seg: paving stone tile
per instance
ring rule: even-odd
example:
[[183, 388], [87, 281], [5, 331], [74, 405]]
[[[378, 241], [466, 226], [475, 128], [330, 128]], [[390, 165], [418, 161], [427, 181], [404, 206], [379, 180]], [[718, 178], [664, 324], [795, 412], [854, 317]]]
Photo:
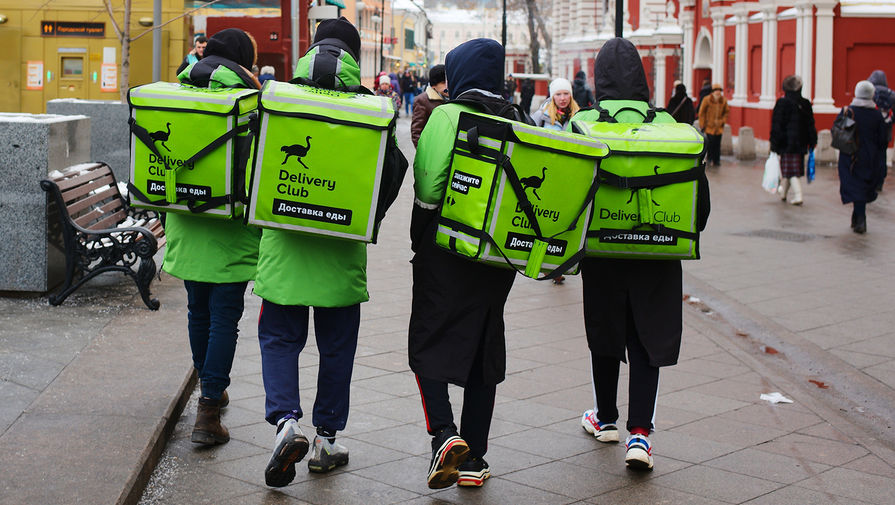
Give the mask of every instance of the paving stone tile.
[[790, 484], [813, 477], [827, 470], [832, 467], [819, 463], [755, 450], [749, 448], [705, 462], [705, 465], [736, 473], [743, 474], [783, 484]]
[[869, 451], [858, 445], [839, 442], [816, 437], [793, 433], [754, 447], [759, 450], [817, 462], [833, 466], [842, 465], [866, 455]]
[[821, 505], [860, 505], [868, 503], [866, 502], [860, 502], [854, 499], [840, 497], [832, 494], [819, 492], [795, 486], [787, 486], [764, 495], [744, 503], [744, 505], [775, 505], [788, 504]]
[[427, 433], [424, 425], [410, 424], [404, 424], [398, 426], [360, 434], [352, 434], [346, 429], [345, 434], [354, 439], [361, 440], [370, 444], [400, 452], [406, 455], [431, 456], [431, 438]]
[[604, 473], [595, 479], [592, 470], [560, 461], [556, 461], [508, 474], [503, 476], [505, 479], [538, 488], [542, 490], [575, 498], [579, 500], [623, 487], [628, 484], [628, 479], [624, 476], [614, 474]]
[[662, 406], [668, 406], [705, 414], [708, 415], [715, 415], [746, 406], [748, 403], [716, 396], [703, 394], [688, 390], [684, 390], [665, 395], [661, 395], [658, 399], [658, 404]]
[[881, 364], [891, 359], [887, 356], [876, 355], [860, 352], [848, 351], [837, 348], [834, 351], [834, 355], [840, 358], [858, 369], [865, 369], [868, 367]]
[[415, 456], [366, 467], [352, 473], [375, 481], [402, 489], [421, 495], [433, 494], [436, 490], [429, 489], [427, 483], [427, 474], [430, 462], [428, 457]]
[[592, 385], [588, 384], [561, 390], [532, 397], [528, 400], [541, 404], [564, 409], [572, 407], [580, 406], [582, 412], [593, 405], [594, 401]]
[[799, 482], [798, 486], [847, 498], [860, 500], [870, 503], [885, 505], [891, 504], [893, 495], [895, 495], [895, 483], [891, 479], [846, 468], [834, 468], [818, 476]]
[[420, 496], [406, 501], [398, 502], [402, 505], [451, 505], [451, 502], [437, 498], [433, 496]]
[[562, 459], [563, 462], [587, 468], [596, 476], [600, 476], [604, 474], [624, 476], [637, 482], [647, 481], [668, 473], [674, 472], [692, 465], [691, 463], [670, 458], [655, 452], [653, 453], [654, 459], [654, 467], [652, 471], [642, 472], [628, 470], [624, 461], [625, 453], [624, 440], [617, 444], [605, 444], [592, 439], [592, 450], [578, 455]]
[[890, 333], [884, 335], [859, 341], [854, 343], [841, 346], [838, 346], [838, 349], [849, 351], [861, 352], [875, 355], [886, 356], [891, 358], [895, 357], [895, 346], [892, 345], [895, 340], [895, 334]]
[[327, 505], [337, 503], [341, 505], [368, 505], [372, 503], [394, 503], [411, 499], [420, 496], [415, 493], [385, 484], [351, 473], [344, 473], [319, 477], [315, 476], [309, 479], [280, 489], [282, 493], [295, 497], [313, 504]]
[[533, 454], [505, 446], [494, 444], [489, 444], [488, 451], [485, 456], [491, 468], [492, 477], [502, 477], [517, 471], [538, 466], [557, 458], [549, 458]]
[[661, 370], [659, 378], [659, 394], [666, 394], [681, 390], [688, 389], [696, 385], [715, 381], [718, 379], [709, 375], [704, 375], [690, 372], [680, 369], [676, 366], [672, 367], [666, 367]]
[[694, 386], [690, 390], [703, 394], [727, 398], [747, 403], [753, 403], [758, 402], [762, 393], [771, 392], [762, 386], [757, 384], [731, 379], [720, 379], [710, 382]]
[[230, 498], [227, 503], [234, 505], [313, 505], [305, 501], [284, 494], [274, 490], [269, 489], [247, 495]]
[[716, 416], [701, 419], [685, 425], [673, 428], [672, 431], [688, 434], [694, 437], [725, 443], [743, 448], [760, 444], [787, 434], [788, 432], [764, 426], [759, 426], [721, 418]]
[[[578, 419], [583, 411], [572, 410], [573, 406], [568, 408], [552, 407], [544, 405], [532, 400], [515, 400], [496, 404], [493, 418], [516, 422], [529, 426], [541, 427], [572, 419]], [[498, 394], [502, 394], [500, 386], [498, 386]]]
[[690, 423], [699, 419], [706, 417], [704, 414], [692, 412], [667, 406], [657, 406], [654, 415], [655, 418], [654, 423], [657, 431], [666, 431], [678, 426]]
[[[360, 412], [356, 410], [350, 414], [345, 429], [342, 433], [347, 436], [358, 436], [363, 434], [391, 428], [407, 424], [407, 420], [401, 420], [390, 417], [379, 416], [369, 412]], [[308, 428], [312, 431], [308, 433], [313, 433], [314, 428]], [[307, 422], [310, 423], [310, 417]]]
[[792, 404], [773, 404], [761, 403], [747, 406], [721, 414], [720, 418], [781, 430], [787, 432], [792, 432], [818, 423], [822, 419], [815, 414], [792, 408]]
[[424, 417], [424, 412], [421, 400], [419, 396], [415, 397], [410, 396], [389, 399], [371, 403], [367, 403], [359, 405], [352, 405], [352, 411], [349, 418], [351, 423], [357, 421], [360, 416], [365, 416], [369, 414], [377, 415], [389, 419], [400, 421], [403, 423], [414, 422]]
[[895, 360], [889, 361], [876, 365], [864, 368], [863, 371], [891, 388], [895, 388]]
[[895, 480], [895, 469], [891, 464], [872, 454], [868, 455], [853, 461], [843, 467], [857, 471], [881, 476], [886, 478]]
[[667, 487], [697, 495], [706, 498], [734, 503], [739, 503], [765, 494], [781, 487], [781, 484], [736, 473], [729, 472], [704, 465], [694, 465], [673, 473], [662, 476], [650, 481], [656, 485]]
[[854, 444], [857, 442], [844, 432], [825, 421], [799, 429], [798, 432], [801, 434], [820, 438], [828, 440], [832, 440], [849, 444]]
[[491, 477], [482, 488], [467, 488], [455, 486], [448, 488], [430, 496], [434, 498], [452, 503], [467, 505], [484, 505], [503, 504], [526, 505], [564, 505], [579, 501], [566, 495], [549, 492], [517, 483], [498, 477]]
[[563, 434], [539, 428], [534, 428], [529, 430], [491, 439], [488, 446], [497, 445], [551, 459], [562, 459], [586, 452], [591, 450], [592, 440], [582, 434], [574, 433], [575, 436]]
[[668, 431], [656, 432], [649, 437], [653, 445], [653, 452], [657, 455], [662, 455], [679, 460], [692, 463], [698, 463], [735, 452], [740, 449], [735, 445], [717, 442], [670, 430]]
[[25, 352], [0, 349], [0, 381], [7, 381], [36, 390], [42, 390], [48, 386], [64, 368], [65, 364], [40, 357], [31, 352]]
[[700, 505], [723, 505], [727, 503], [684, 492], [655, 485], [651, 483], [639, 483], [593, 497], [585, 501], [600, 505], [666, 505], [677, 504]]
[[382, 375], [352, 382], [352, 385], [365, 389], [385, 393], [392, 396], [402, 396], [419, 395], [419, 390], [415, 379], [411, 373], [391, 373], [390, 374]]
[[722, 379], [727, 379], [751, 370], [741, 363], [718, 362], [707, 358], [695, 358], [679, 362], [676, 366], [668, 368], [671, 370], [677, 370]]
[[365, 378], [377, 375], [382, 375], [381, 370], [396, 372], [409, 372], [410, 370], [406, 352], [387, 352], [358, 358], [355, 361], [354, 371], [352, 377], [354, 378], [362, 368], [369, 368], [379, 372], [374, 374], [362, 374], [356, 378]]
[[21, 416], [23, 412], [39, 395], [40, 391], [29, 388], [4, 380], [0, 380], [0, 434], [2, 434]]

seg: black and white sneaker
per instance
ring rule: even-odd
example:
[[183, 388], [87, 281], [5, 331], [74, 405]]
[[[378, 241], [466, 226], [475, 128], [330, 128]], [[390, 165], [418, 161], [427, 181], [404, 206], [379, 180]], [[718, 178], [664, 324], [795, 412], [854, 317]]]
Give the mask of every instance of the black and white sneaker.
[[481, 487], [485, 481], [490, 477], [490, 465], [482, 458], [474, 457], [468, 459], [459, 466], [459, 477], [457, 483], [458, 486], [462, 486]]
[[265, 480], [267, 485], [273, 487], [283, 487], [292, 482], [296, 475], [295, 463], [303, 458], [308, 451], [309, 442], [302, 432], [295, 417], [287, 417], [278, 424], [278, 431], [273, 452], [265, 471]]
[[428, 476], [428, 487], [432, 489], [439, 489], [451, 486], [458, 481], [459, 477], [458, 467], [466, 460], [469, 450], [467, 443], [460, 437], [454, 428], [440, 430], [432, 440], [433, 453]]

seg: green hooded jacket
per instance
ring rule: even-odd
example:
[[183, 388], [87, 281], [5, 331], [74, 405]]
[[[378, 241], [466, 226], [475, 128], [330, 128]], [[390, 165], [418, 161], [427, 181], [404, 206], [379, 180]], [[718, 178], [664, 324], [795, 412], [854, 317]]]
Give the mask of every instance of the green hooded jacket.
[[[255, 274], [260, 236], [260, 230], [247, 227], [239, 220], [221, 220], [183, 214], [167, 213], [165, 229], [167, 243], [162, 268], [172, 276], [185, 280], [214, 283], [244, 282], [252, 279]], [[223, 66], [217, 66], [211, 73], [214, 79], [207, 82], [208, 87], [247, 87], [238, 74]], [[201, 64], [192, 64], [177, 76], [183, 84], [197, 84], [189, 78], [194, 67]]]
[[[263, 229], [254, 293], [265, 300], [281, 305], [296, 305], [326, 307], [345, 307], [369, 300], [366, 282], [366, 243], [272, 229]], [[341, 51], [335, 62], [339, 79], [337, 84], [347, 86], [358, 85], [360, 81], [359, 66], [347, 52]], [[312, 69], [321, 68], [314, 63], [333, 55], [318, 46], [313, 48], [298, 61], [296, 77], [320, 79], [312, 74]]]

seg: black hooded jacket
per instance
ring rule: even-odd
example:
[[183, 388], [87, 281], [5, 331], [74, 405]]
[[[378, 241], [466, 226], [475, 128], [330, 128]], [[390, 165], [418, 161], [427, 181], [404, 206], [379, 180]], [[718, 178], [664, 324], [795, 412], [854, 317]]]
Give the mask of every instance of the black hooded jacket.
[[590, 89], [588, 88], [586, 80], [586, 74], [582, 71], [578, 71], [572, 84], [573, 90], [572, 94], [575, 101], [581, 108], [593, 106], [594, 98]]
[[620, 38], [613, 38], [605, 43], [599, 51], [594, 65], [595, 99], [597, 103], [603, 100], [631, 100], [649, 102], [650, 95], [649, 88], [639, 53], [634, 45], [630, 41]]
[[248, 87], [253, 88], [257, 86], [254, 79], [247, 69], [251, 68], [255, 60], [255, 47], [250, 37], [242, 30], [234, 28], [228, 28], [213, 35], [208, 41], [203, 58], [191, 67], [188, 83], [200, 87], [207, 87], [215, 70], [219, 67], [223, 66], [235, 72]]
[[[530, 119], [503, 97], [505, 56], [504, 48], [497, 42], [491, 39], [480, 38], [468, 41], [449, 52], [445, 59], [445, 69], [451, 101], [459, 101], [469, 103], [475, 102], [487, 113], [511, 119], [530, 123]], [[471, 61], [477, 64], [467, 64]]]

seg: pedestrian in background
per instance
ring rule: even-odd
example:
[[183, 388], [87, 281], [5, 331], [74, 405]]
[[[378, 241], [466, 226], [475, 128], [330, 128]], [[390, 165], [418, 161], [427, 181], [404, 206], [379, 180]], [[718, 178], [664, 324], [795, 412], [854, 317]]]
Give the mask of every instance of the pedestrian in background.
[[[309, 451], [309, 443], [297, 421], [303, 417], [299, 384], [299, 358], [308, 338], [310, 313], [312, 308], [319, 361], [312, 421], [316, 431], [308, 467], [311, 472], [328, 472], [348, 463], [348, 449], [336, 441], [337, 432], [344, 430], [348, 421], [350, 384], [357, 345], [360, 317], [360, 304], [369, 299], [366, 280], [367, 252], [366, 243], [276, 229], [263, 229], [254, 293], [263, 299], [258, 328], [265, 396], [265, 419], [277, 428], [274, 448], [265, 470], [265, 481], [268, 486], [281, 487], [288, 485], [296, 476], [295, 465]], [[313, 43], [297, 65], [297, 77], [312, 79], [324, 89], [360, 85], [360, 34], [351, 22], [343, 17], [321, 21], [316, 30]], [[393, 135], [385, 141], [395, 142]]]
[[532, 122], [537, 126], [555, 130], [564, 130], [566, 125], [574, 114], [577, 113], [580, 108], [572, 96], [572, 85], [566, 78], [557, 78], [550, 83], [549, 87], [550, 97], [536, 112], [531, 115]]
[[[230, 383], [230, 372], [238, 339], [238, 324], [244, 310], [244, 295], [248, 282], [255, 276], [260, 230], [245, 226], [241, 220], [210, 219], [199, 214], [184, 214], [168, 212], [164, 231], [167, 241], [162, 268], [172, 276], [182, 279], [187, 293], [188, 329], [193, 364], [198, 373], [201, 390], [195, 424], [191, 437], [192, 442], [204, 445], [214, 445], [228, 442], [230, 437], [227, 429], [221, 422], [221, 409], [230, 402], [226, 390]], [[208, 42], [203, 58], [185, 68], [178, 76], [181, 83], [203, 88], [261, 88], [249, 69], [253, 65], [257, 54], [254, 39], [241, 29], [229, 28], [216, 33]]]
[[[520, 121], [526, 119], [500, 95], [503, 88], [504, 48], [494, 40], [480, 38], [464, 42], [447, 54], [445, 65], [451, 100], [457, 100], [435, 108], [420, 138], [414, 162], [414, 202], [411, 221], [413, 280], [408, 349], [410, 369], [415, 373], [422, 400], [427, 432], [432, 438], [432, 455], [428, 475], [428, 487], [435, 489], [457, 485], [479, 487], [490, 477], [490, 467], [485, 460], [497, 386], [505, 378], [506, 358], [504, 307], [515, 277], [514, 270], [487, 265], [456, 255], [436, 245], [434, 238], [438, 224], [439, 207], [444, 199], [460, 112], [507, 113], [508, 118]], [[463, 392], [460, 432], [455, 424], [447, 384], [462, 386]]]
[[525, 79], [522, 83], [520, 91], [520, 105], [525, 115], [530, 114], [532, 100], [535, 93], [535, 87], [534, 82], [530, 79]]
[[400, 95], [392, 87], [390, 78], [386, 75], [379, 76], [379, 85], [373, 93], [377, 96], [382, 96], [391, 98], [397, 115], [399, 115], [402, 100]]
[[405, 114], [409, 115], [412, 108], [414, 99], [416, 95], [416, 81], [414, 77], [410, 72], [409, 69], [406, 69], [400, 79], [400, 87], [402, 92], [402, 96], [405, 109]]
[[582, 108], [591, 107], [594, 103], [593, 93], [587, 84], [585, 71], [581, 70], [576, 73], [572, 86], [573, 90], [572, 94], [575, 102]]
[[176, 71], [177, 75], [178, 75], [186, 68], [190, 65], [198, 62], [203, 57], [205, 48], [206, 48], [208, 40], [204, 35], [199, 35], [194, 38], [193, 46], [188, 54], [184, 58], [181, 64]]
[[782, 196], [782, 201], [786, 202], [789, 189], [793, 191], [792, 205], [803, 205], [803, 195], [799, 178], [805, 174], [805, 155], [817, 144], [817, 135], [811, 102], [801, 96], [802, 80], [798, 75], [790, 75], [782, 81], [783, 96], [777, 100], [772, 115], [770, 137], [770, 150], [780, 155], [781, 184], [777, 191]]
[[722, 92], [722, 86], [719, 84], [713, 84], [711, 93], [703, 99], [698, 115], [700, 127], [706, 136], [706, 161], [711, 162], [713, 166], [720, 166], [720, 146], [724, 128], [729, 114], [729, 106]]
[[712, 93], [712, 86], [709, 79], [704, 79], [703, 83], [698, 95], [698, 100], [696, 106], [697, 116], [701, 106], [704, 98]]
[[851, 226], [854, 232], [861, 234], [866, 233], [866, 204], [877, 199], [877, 189], [885, 178], [886, 152], [889, 140], [889, 128], [873, 100], [874, 94], [874, 85], [869, 81], [859, 81], [855, 87], [854, 98], [850, 105], [840, 112], [840, 116], [846, 114], [854, 119], [858, 150], [851, 155], [839, 151], [838, 170], [840, 182], [840, 196], [843, 204], [853, 203]]
[[516, 81], [511, 77], [507, 77], [505, 81], [504, 92], [504, 98], [510, 102], [510, 103], [514, 103], [514, 98], [516, 87]]
[[439, 64], [430, 69], [428, 80], [429, 84], [424, 93], [417, 97], [414, 103], [412, 120], [411, 125], [411, 134], [412, 142], [416, 148], [419, 138], [434, 108], [444, 103], [448, 96], [447, 85], [445, 75], [445, 68], [443, 64]]
[[259, 81], [262, 85], [269, 80], [275, 80], [275, 71], [274, 67], [267, 65], [260, 67], [259, 78], [258, 76]]
[[[643, 260], [585, 257], [581, 262], [585, 330], [590, 353], [595, 407], [584, 412], [581, 425], [601, 443], [619, 442], [617, 423], [619, 416], [617, 402], [620, 362], [627, 361], [629, 368], [627, 436], [625, 463], [629, 468], [645, 470], [653, 469], [652, 444], [648, 436], [653, 429], [660, 368], [676, 364], [680, 353], [682, 330], [682, 270], [680, 260]], [[615, 118], [620, 122], [641, 123], [649, 106], [650, 91], [638, 51], [630, 41], [615, 37], [604, 44], [597, 55], [594, 70], [596, 102], [606, 110], [617, 109]], [[708, 182], [703, 173], [698, 182], [697, 225], [700, 231], [704, 229], [709, 213]], [[594, 108], [577, 113], [575, 120], [598, 121], [601, 114]], [[671, 123], [675, 120], [667, 112], [659, 111], [652, 123]]]
[[[895, 93], [892, 89], [888, 88], [886, 75], [884, 71], [875, 69], [867, 80], [873, 84], [875, 88], [873, 100], [879, 110], [883, 116], [887, 132], [887, 142], [891, 144], [893, 137], [893, 108], [895, 108]], [[887, 174], [888, 162], [884, 163], [883, 181], [881, 181], [877, 190], [882, 192], [882, 187]]]
[[674, 93], [668, 102], [666, 109], [678, 123], [684, 123], [692, 125], [695, 119], [695, 111], [692, 101], [687, 94], [686, 86], [681, 82], [674, 87]]

